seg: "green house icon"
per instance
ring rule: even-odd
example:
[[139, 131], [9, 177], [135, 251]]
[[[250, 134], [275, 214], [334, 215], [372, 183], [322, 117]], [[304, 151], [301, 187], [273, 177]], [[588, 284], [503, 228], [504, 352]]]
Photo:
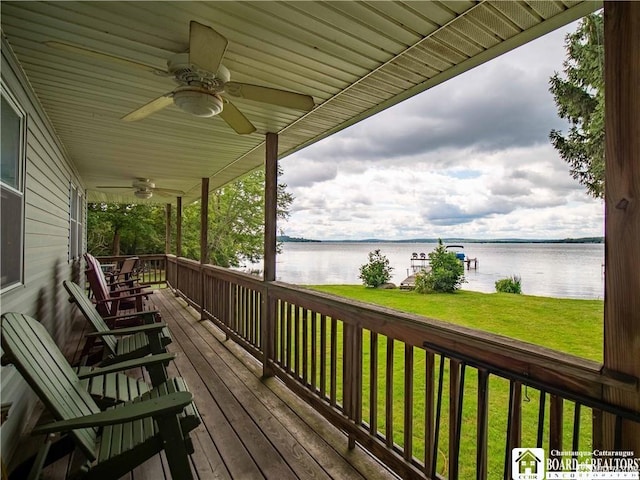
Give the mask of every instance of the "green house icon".
[[534, 453], [527, 449], [523, 452], [520, 455], [516, 460], [518, 468], [520, 474], [525, 474], [530, 475], [538, 473], [538, 466], [542, 463], [542, 459], [538, 458]]

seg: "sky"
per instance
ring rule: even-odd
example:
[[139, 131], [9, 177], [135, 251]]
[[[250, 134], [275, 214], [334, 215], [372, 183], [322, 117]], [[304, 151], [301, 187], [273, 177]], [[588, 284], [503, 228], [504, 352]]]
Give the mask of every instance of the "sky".
[[548, 239], [602, 236], [604, 231], [604, 203], [588, 196], [582, 186], [570, 176], [568, 166], [558, 155], [547, 138], [551, 129], [567, 130], [568, 123], [558, 117], [554, 100], [548, 89], [548, 81], [555, 71], [562, 71], [565, 35], [577, 27], [575, 22], [431, 89], [281, 160], [284, 173], [281, 179], [295, 197], [288, 220], [278, 225], [285, 235], [321, 240], [442, 238], [455, 237], [485, 239], [517, 238]]

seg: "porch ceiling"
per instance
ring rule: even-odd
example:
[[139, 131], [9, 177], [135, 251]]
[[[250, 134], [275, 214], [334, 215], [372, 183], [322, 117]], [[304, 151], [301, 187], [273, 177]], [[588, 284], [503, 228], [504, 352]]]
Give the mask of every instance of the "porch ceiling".
[[[458, 1], [420, 2], [45, 2], [2, 2], [2, 27], [67, 152], [86, 183], [89, 200], [133, 201], [133, 190], [97, 191], [97, 185], [128, 185], [137, 177], [151, 178], [159, 187], [185, 191], [186, 202], [200, 196], [200, 178], [209, 176], [211, 188], [219, 187], [264, 163], [264, 132], [279, 132], [279, 156], [281, 158], [384, 109], [601, 7], [600, 1]], [[219, 118], [194, 118], [172, 106], [139, 122], [125, 123], [119, 119], [126, 113], [175, 87], [173, 81], [124, 63], [48, 46], [45, 41], [76, 45], [164, 69], [168, 56], [187, 50], [190, 19], [211, 26], [230, 41], [223, 63], [231, 72], [232, 80], [291, 90], [312, 95], [317, 106], [309, 113], [233, 98], [233, 103], [256, 125], [257, 133], [239, 136]], [[173, 198], [156, 196], [151, 201], [172, 202]]]

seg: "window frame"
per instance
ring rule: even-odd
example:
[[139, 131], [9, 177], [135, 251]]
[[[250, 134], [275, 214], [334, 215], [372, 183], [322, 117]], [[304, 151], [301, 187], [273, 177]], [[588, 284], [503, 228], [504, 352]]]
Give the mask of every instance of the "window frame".
[[83, 251], [83, 239], [84, 231], [83, 214], [84, 198], [83, 191], [71, 181], [69, 189], [69, 230], [68, 259], [70, 262], [81, 258]]
[[20, 218], [20, 243], [19, 278], [14, 282], [4, 286], [0, 285], [0, 294], [24, 285], [25, 283], [25, 266], [24, 262], [25, 254], [25, 198], [26, 194], [25, 189], [26, 165], [27, 137], [27, 114], [8, 87], [4, 81], [0, 81], [0, 95], [12, 109], [18, 118], [20, 123], [19, 128], [19, 146], [17, 168], [17, 177], [16, 186], [6, 184], [0, 176], [0, 183], [4, 189], [19, 196], [21, 213]]

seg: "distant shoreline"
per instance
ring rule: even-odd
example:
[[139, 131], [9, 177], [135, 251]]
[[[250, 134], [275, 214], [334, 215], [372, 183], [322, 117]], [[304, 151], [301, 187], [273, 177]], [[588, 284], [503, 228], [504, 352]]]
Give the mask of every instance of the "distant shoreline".
[[[604, 243], [604, 237], [584, 237], [580, 238], [550, 239], [522, 239], [518, 238], [496, 239], [478, 239], [456, 238], [442, 238], [443, 243], [513, 243], [520, 244], [524, 243], [547, 244], [600, 244]], [[438, 243], [438, 238], [429, 239], [419, 238], [415, 239], [397, 240], [373, 239], [345, 240], [326, 240], [308, 239], [300, 237], [292, 237], [284, 235], [277, 237], [277, 241], [285, 243], [396, 243], [400, 244], [407, 243]]]

